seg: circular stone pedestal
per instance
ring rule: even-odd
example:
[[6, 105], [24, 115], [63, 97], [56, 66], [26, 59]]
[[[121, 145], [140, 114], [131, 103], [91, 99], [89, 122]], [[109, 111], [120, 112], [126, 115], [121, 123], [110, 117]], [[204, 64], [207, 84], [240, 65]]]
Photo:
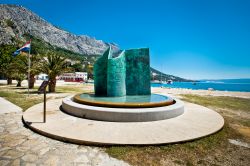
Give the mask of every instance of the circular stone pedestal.
[[150, 145], [174, 143], [192, 140], [206, 136], [215, 133], [223, 127], [224, 123], [224, 119], [217, 112], [202, 106], [190, 103], [185, 103], [185, 110], [183, 114], [174, 118], [163, 120], [147, 122], [112, 122], [91, 120], [72, 116], [63, 112], [59, 109], [62, 102], [61, 98], [56, 100], [51, 100], [47, 102], [47, 114], [46, 123], [43, 123], [43, 103], [38, 104], [30, 108], [23, 113], [23, 122], [31, 129], [36, 132], [51, 138], [67, 142], [79, 144], [104, 145]]
[[[183, 102], [177, 99], [174, 100], [174, 104], [164, 106], [149, 108], [115, 108], [105, 107], [95, 106], [84, 104], [80, 104], [74, 101], [74, 96], [69, 96], [71, 97], [64, 98], [62, 102], [62, 107], [63, 111], [71, 115], [76, 116], [82, 118], [97, 120], [103, 121], [120, 122], [139, 122], [154, 121], [168, 119], [176, 117], [184, 113], [184, 106]], [[167, 102], [172, 102], [173, 99], [169, 100], [165, 101]]]

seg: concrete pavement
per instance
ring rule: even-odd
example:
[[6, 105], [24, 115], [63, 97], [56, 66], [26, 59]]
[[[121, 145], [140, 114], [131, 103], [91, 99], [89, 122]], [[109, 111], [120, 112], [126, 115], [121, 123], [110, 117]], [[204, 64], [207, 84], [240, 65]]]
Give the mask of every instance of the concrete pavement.
[[55, 100], [51, 100], [47, 102], [47, 118], [46, 123], [43, 123], [43, 114], [42, 110], [43, 104], [38, 104], [28, 109], [23, 116], [25, 122], [30, 128], [39, 133], [48, 137], [64, 141], [80, 144], [103, 144], [108, 145], [112, 144], [127, 145], [142, 145], [174, 143], [192, 140], [212, 134], [220, 130], [224, 124], [224, 120], [222, 116], [216, 112], [212, 110], [202, 106], [190, 103], [185, 103], [185, 110], [183, 114], [177, 117], [169, 119], [149, 122], [113, 122], [101, 121], [79, 118], [66, 114], [59, 109], [63, 99], [57, 99]]
[[2, 114], [14, 112], [22, 112], [22, 108], [19, 107], [5, 99], [1, 97], [0, 98], [0, 114]]

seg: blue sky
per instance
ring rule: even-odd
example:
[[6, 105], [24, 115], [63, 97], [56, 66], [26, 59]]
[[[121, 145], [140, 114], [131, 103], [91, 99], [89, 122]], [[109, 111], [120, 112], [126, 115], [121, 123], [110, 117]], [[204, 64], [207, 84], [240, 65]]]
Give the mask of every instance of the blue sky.
[[151, 55], [151, 66], [166, 73], [186, 78], [195, 79], [245, 78], [250, 78], [250, 0], [145, 0], [73, 0], [69, 1], [59, 0], [22, 0], [16, 1], [8, 0], [0, 0], [0, 3], [19, 4], [26, 7], [53, 24], [58, 26], [68, 31], [79, 35], [84, 34], [109, 42], [113, 42], [118, 44], [123, 49], [143, 47], [149, 47]]

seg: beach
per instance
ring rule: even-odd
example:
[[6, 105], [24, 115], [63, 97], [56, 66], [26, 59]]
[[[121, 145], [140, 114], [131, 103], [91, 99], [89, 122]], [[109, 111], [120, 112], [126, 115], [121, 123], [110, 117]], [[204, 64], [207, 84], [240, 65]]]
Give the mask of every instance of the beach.
[[[156, 87], [151, 87], [151, 92], [154, 93], [163, 94], [172, 96], [176, 97], [180, 97], [180, 95], [185, 94], [197, 95], [204, 96], [225, 96], [243, 98], [250, 98], [250, 92], [245, 92], [229, 91], [209, 90], [198, 90], [183, 88], [176, 88]], [[65, 82], [61, 80], [58, 80], [57, 82], [57, 86], [60, 87], [71, 87], [73, 86], [79, 88], [83, 88], [84, 92], [85, 90], [90, 91], [94, 91], [94, 84], [91, 83], [87, 84], [89, 83], [70, 82]], [[42, 84], [43, 80], [36, 80], [35, 85], [39, 87]], [[0, 84], [7, 86], [6, 84], [6, 80], [0, 80]], [[22, 82], [22, 86], [25, 87], [27, 87], [27, 82], [26, 80]], [[17, 81], [13, 80], [13, 84], [12, 86], [16, 84], [16, 82]], [[78, 92], [81, 93], [81, 91]]]
[[178, 96], [182, 94], [200, 95], [201, 96], [227, 96], [231, 97], [246, 98], [250, 98], [250, 92], [243, 92], [227, 91], [209, 90], [197, 90], [181, 88], [166, 88], [152, 87], [151, 90], [154, 93], [164, 94], [168, 94], [172, 96]]

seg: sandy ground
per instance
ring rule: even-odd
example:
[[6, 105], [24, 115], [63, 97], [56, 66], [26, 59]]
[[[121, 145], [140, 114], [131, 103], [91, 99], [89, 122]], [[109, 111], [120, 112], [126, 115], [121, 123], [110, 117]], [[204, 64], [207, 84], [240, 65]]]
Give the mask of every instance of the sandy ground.
[[181, 94], [189, 94], [205, 96], [228, 96], [233, 97], [246, 98], [250, 98], [250, 92], [241, 92], [225, 91], [221, 91], [213, 90], [215, 91], [205, 90], [196, 90], [180, 88], [160, 88], [156, 87], [158, 88], [151, 88], [151, 91], [155, 93], [166, 94], [172, 95], [173, 96], [177, 96]]
[[[166, 88], [154, 87], [150, 89], [153, 93], [166, 94], [170, 95], [171, 96], [178, 96], [181, 94], [189, 94], [205, 96], [226, 96], [244, 98], [250, 98], [250, 92], [240, 92], [226, 91], [208, 90], [196, 90], [180, 88]], [[88, 88], [93, 90], [93, 84], [86, 84], [75, 82], [65, 82], [61, 80], [58, 80], [57, 82], [57, 86], [79, 86], [83, 85], [83, 87], [88, 87]], [[40, 86], [42, 82], [42, 80], [38, 80], [35, 82], [35, 86]], [[22, 82], [22, 86], [24, 87], [27, 86], [27, 82], [26, 80]], [[6, 84], [6, 80], [0, 80], [0, 84]], [[13, 84], [16, 84], [16, 82], [14, 79]]]

